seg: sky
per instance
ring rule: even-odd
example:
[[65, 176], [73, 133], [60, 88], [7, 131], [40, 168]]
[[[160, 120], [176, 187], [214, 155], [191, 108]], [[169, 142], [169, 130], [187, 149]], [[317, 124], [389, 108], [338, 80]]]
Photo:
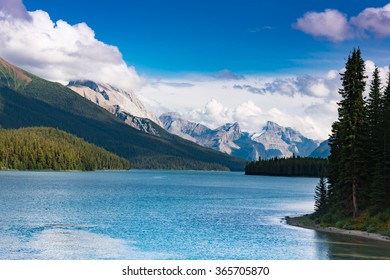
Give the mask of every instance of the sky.
[[337, 119], [338, 89], [340, 85], [339, 72], [343, 71], [345, 60], [354, 47], [360, 47], [367, 66], [367, 75], [371, 74], [375, 64], [381, 68], [382, 76], [386, 77], [386, 66], [390, 64], [390, 1], [366, 0], [353, 1], [325, 0], [279, 0], [275, 1], [241, 0], [208, 1], [202, 0], [164, 0], [123, 1], [49, 0], [0, 0], [0, 56], [15, 64], [47, 79], [64, 83], [74, 79], [87, 79], [108, 83], [134, 91], [145, 104], [158, 115], [170, 111], [179, 112], [184, 118], [216, 128], [227, 122], [239, 122], [243, 130], [252, 132], [261, 131], [263, 125], [269, 120], [298, 129], [306, 136], [320, 140], [326, 139], [330, 132], [331, 123]]

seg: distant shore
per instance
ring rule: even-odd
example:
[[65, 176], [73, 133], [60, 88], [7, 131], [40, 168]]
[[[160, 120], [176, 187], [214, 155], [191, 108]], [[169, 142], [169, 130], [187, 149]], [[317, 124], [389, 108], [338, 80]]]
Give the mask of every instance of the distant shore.
[[390, 237], [384, 236], [379, 234], [366, 232], [365, 231], [355, 230], [348, 230], [332, 227], [324, 227], [317, 225], [308, 225], [300, 223], [297, 219], [290, 217], [285, 217], [286, 223], [289, 225], [308, 229], [315, 230], [321, 232], [351, 236], [354, 236], [368, 239], [386, 242], [390, 242]]

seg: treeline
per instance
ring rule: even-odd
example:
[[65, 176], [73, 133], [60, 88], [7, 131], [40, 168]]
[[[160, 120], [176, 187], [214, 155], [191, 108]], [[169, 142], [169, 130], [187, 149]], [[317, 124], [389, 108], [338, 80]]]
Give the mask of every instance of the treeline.
[[292, 158], [274, 158], [266, 160], [261, 159], [256, 162], [250, 162], [246, 164], [245, 171], [245, 175], [255, 175], [278, 176], [292, 176], [313, 177], [317, 177], [326, 176], [328, 163], [327, 159], [318, 158], [302, 157], [297, 157], [293, 156]]
[[0, 169], [29, 170], [80, 170], [85, 171], [117, 169], [130, 169], [130, 163], [126, 160], [103, 149], [88, 143], [83, 140], [63, 131], [52, 128], [36, 127], [34, 128], [27, 128], [12, 130], [0, 129]]
[[339, 117], [332, 127], [332, 134], [330, 140], [331, 154], [329, 158], [328, 183], [323, 178], [317, 187], [315, 215], [321, 223], [334, 224], [343, 221], [344, 227], [375, 231], [381, 228], [390, 234], [390, 72], [388, 76], [387, 84], [383, 89], [378, 68], [375, 68], [368, 94], [368, 98], [363, 98], [366, 87], [365, 64], [359, 49], [355, 49], [349, 57], [346, 63], [345, 72], [341, 75], [342, 87], [339, 91], [342, 98], [338, 111]]
[[183, 158], [171, 156], [161, 155], [155, 155], [152, 157], [140, 157], [132, 159], [132, 165], [139, 169], [173, 170], [192, 170], [225, 171], [230, 171], [227, 167], [222, 165], [218, 163], [210, 163], [202, 161], [197, 161], [188, 159], [184, 160]]

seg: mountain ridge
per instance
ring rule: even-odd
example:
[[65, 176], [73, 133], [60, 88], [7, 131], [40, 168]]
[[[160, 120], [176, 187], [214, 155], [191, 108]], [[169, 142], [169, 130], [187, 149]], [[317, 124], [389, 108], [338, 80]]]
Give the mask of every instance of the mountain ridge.
[[69, 82], [67, 86], [69, 88], [81, 96], [105, 109], [119, 118], [132, 127], [144, 132], [154, 135], [159, 135], [159, 132], [155, 125], [162, 127], [160, 120], [152, 112], [148, 110], [132, 91], [124, 90], [106, 83], [100, 83], [89, 80], [75, 80]]
[[269, 120], [261, 131], [256, 133], [250, 133], [241, 130], [239, 123], [232, 123], [223, 125], [215, 129], [211, 129], [203, 125], [182, 119], [180, 115], [176, 113], [165, 113], [159, 117], [166, 130], [172, 133], [204, 146], [218, 150], [222, 152], [243, 158], [251, 161], [256, 160], [260, 157], [265, 159], [274, 157], [309, 156], [318, 146], [317, 142], [305, 137], [297, 131], [288, 127], [283, 127]]
[[[37, 126], [53, 127], [61, 129], [129, 160], [134, 168], [156, 168], [160, 169], [173, 168], [172, 161], [176, 162], [176, 168], [185, 169], [217, 169], [244, 170], [245, 161], [200, 146], [170, 134], [160, 127], [156, 126], [161, 136], [159, 137], [142, 132], [131, 127], [109, 112], [64, 86], [40, 78], [17, 67], [32, 81], [22, 88], [9, 86], [5, 81], [9, 78], [9, 74], [0, 73], [0, 127], [5, 128], [15, 128]], [[1, 67], [8, 68], [7, 64], [1, 64]]]

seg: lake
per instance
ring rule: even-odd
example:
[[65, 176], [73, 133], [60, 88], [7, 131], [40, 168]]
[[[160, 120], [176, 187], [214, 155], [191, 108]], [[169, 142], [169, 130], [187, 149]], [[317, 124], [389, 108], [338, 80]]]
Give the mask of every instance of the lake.
[[249, 259], [279, 260], [364, 259], [390, 259], [390, 244], [362, 239], [322, 233], [286, 225], [281, 219], [287, 215], [293, 216], [312, 212], [314, 191], [318, 178], [301, 178], [254, 176], [245, 176], [241, 173], [229, 172], [165, 171], [143, 171], [133, 170], [120, 172], [0, 172], [0, 259], [138, 259], [173, 259], [177, 260], [230, 259], [234, 260]]

